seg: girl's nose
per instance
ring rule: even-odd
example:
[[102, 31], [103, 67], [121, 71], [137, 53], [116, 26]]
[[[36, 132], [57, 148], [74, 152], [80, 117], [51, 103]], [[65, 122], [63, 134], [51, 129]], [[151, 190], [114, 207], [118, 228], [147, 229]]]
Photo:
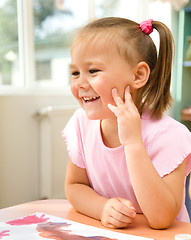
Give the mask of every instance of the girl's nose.
[[89, 87], [89, 83], [87, 77], [83, 75], [81, 75], [76, 81], [76, 87], [79, 88], [88, 88]]

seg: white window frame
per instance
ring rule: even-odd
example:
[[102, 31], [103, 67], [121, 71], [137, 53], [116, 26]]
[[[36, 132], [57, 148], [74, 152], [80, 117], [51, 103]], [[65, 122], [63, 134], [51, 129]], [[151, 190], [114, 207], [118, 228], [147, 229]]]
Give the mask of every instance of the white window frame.
[[35, 79], [35, 74], [34, 53], [34, 43], [33, 16], [33, 11], [32, 0], [17, 0], [18, 14], [18, 36], [19, 42], [18, 40], [19, 50], [19, 60], [20, 74], [22, 79], [25, 86], [25, 88], [29, 88], [33, 87]]
[[32, 0], [17, 0], [17, 8], [18, 30], [18, 38], [19, 60], [19, 75], [21, 79], [22, 85], [18, 87], [13, 85], [7, 86], [2, 85], [0, 88], [0, 95], [18, 95], [27, 94], [31, 93], [33, 88], [34, 88], [35, 72], [34, 59], [34, 43], [33, 38], [34, 40], [33, 29], [33, 13]]
[[[17, 7], [18, 29], [18, 37], [19, 59], [19, 75], [24, 86], [19, 86], [19, 87], [11, 85], [10, 86], [0, 85], [0, 95], [28, 95], [30, 94], [35, 95], [39, 94], [44, 95], [50, 94], [57, 95], [71, 95], [70, 91], [70, 87], [55, 86], [41, 86], [36, 84], [35, 77], [35, 60], [34, 33], [33, 10], [33, 0], [17, 0]], [[95, 0], [89, 0], [89, 11], [88, 15], [90, 19], [95, 17]]]

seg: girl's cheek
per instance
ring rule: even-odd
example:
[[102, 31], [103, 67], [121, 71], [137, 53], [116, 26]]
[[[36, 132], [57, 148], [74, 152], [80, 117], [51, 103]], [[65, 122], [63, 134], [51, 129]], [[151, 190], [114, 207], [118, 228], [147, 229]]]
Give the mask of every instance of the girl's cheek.
[[106, 105], [110, 104], [108, 103], [112, 104], [114, 103], [114, 101], [112, 95], [112, 88], [108, 87], [104, 87], [106, 88], [102, 88], [99, 92], [102, 99], [102, 102]]
[[82, 108], [83, 108], [83, 103], [81, 98], [79, 98], [77, 89], [76, 88], [72, 86], [72, 85], [71, 83], [71, 87], [70, 87], [72, 95], [74, 96], [79, 103]]
[[70, 88], [71, 92], [76, 99], [76, 92], [74, 87], [72, 83], [71, 84]]
[[78, 92], [76, 88], [71, 84], [71, 87], [70, 87], [72, 95], [79, 101]]

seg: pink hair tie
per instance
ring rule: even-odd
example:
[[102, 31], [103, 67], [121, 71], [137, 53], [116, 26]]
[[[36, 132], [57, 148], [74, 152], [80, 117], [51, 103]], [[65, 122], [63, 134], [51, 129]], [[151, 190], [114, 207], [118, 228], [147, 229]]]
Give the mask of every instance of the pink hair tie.
[[149, 34], [153, 32], [153, 30], [152, 23], [153, 19], [148, 19], [150, 20], [143, 21], [140, 23], [140, 27], [142, 30], [144, 32], [149, 35]]

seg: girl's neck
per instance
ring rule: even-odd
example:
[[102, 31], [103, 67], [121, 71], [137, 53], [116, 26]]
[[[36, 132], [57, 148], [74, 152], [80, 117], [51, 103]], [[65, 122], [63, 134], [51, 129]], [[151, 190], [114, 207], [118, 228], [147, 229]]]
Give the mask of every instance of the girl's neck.
[[103, 142], [105, 145], [106, 146], [110, 148], [115, 148], [121, 146], [121, 144], [119, 140], [118, 133], [118, 128], [117, 121], [116, 119], [112, 119], [108, 118], [109, 119], [103, 119], [100, 124], [101, 132]]

